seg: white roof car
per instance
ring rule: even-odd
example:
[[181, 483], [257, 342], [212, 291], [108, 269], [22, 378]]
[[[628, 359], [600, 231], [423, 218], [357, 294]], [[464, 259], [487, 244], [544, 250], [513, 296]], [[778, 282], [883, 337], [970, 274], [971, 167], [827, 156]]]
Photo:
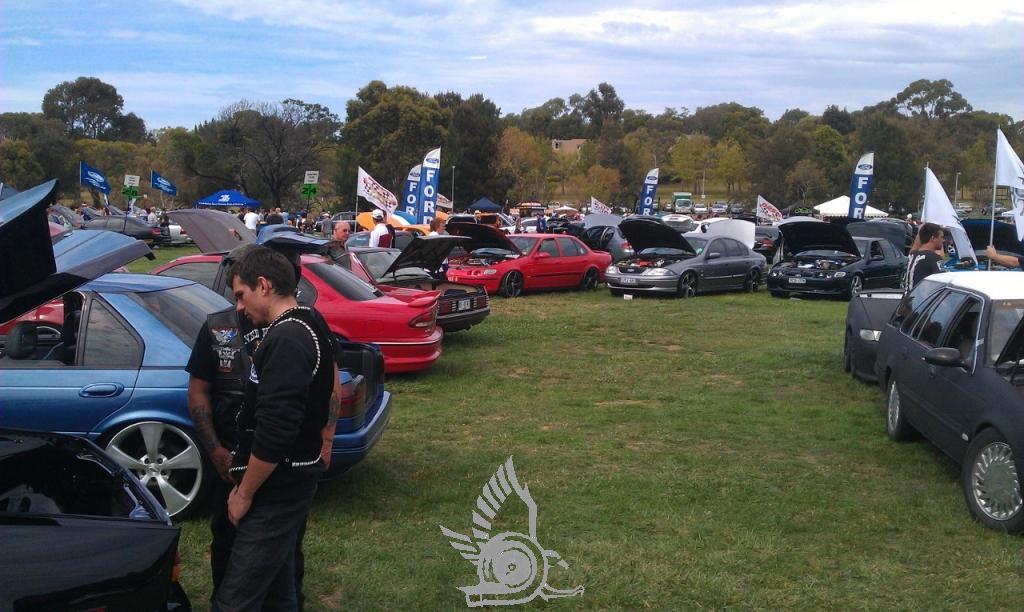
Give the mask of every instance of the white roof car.
[[931, 275], [926, 278], [931, 281], [976, 292], [995, 300], [1024, 299], [1024, 275], [1019, 271], [973, 271], [969, 272], [949, 272]]

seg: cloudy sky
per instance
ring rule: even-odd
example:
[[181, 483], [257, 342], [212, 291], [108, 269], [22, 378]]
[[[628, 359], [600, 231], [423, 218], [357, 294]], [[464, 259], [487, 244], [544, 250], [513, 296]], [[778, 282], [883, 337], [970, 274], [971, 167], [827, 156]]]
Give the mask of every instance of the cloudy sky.
[[193, 126], [238, 99], [279, 101], [289, 97], [324, 104], [344, 116], [344, 102], [371, 79], [412, 86], [429, 93], [452, 90], [465, 94], [482, 93], [508, 113], [591, 89], [604, 80], [614, 85], [627, 106], [657, 113], [669, 106], [690, 109], [730, 101], [762, 108], [771, 119], [796, 106], [817, 114], [833, 103], [853, 110], [891, 97], [915, 79], [949, 79], [974, 107], [1024, 118], [1024, 3], [1019, 0], [873, 0], [816, 2], [750, 0], [610, 2], [606, 0], [407, 0], [400, 2], [357, 0], [100, 0], [0, 0], [0, 111], [38, 111], [45, 91], [60, 82], [88, 74], [115, 85], [125, 100], [125, 110], [141, 115], [150, 128], [172, 125]]

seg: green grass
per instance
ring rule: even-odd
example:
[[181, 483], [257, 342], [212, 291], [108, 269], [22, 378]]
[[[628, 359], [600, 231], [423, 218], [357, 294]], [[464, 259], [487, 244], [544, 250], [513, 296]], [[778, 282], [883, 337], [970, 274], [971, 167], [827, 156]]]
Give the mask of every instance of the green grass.
[[[570, 568], [553, 570], [548, 582], [557, 587], [586, 586], [583, 597], [532, 605], [561, 609], [834, 608], [1005, 609], [1024, 596], [1020, 540], [987, 530], [971, 522], [960, 493], [957, 466], [926, 443], [896, 444], [885, 438], [879, 389], [850, 380], [839, 368], [844, 302], [774, 300], [765, 294], [705, 296], [690, 300], [613, 298], [603, 289], [589, 293], [557, 293], [494, 301], [491, 317], [477, 328], [446, 337], [444, 357], [427, 372], [388, 380], [395, 403], [389, 429], [368, 458], [344, 477], [320, 488], [306, 536], [306, 594], [310, 609], [464, 609], [465, 601], [456, 587], [476, 584], [475, 568], [450, 548], [438, 524], [466, 533], [479, 490], [506, 456], [514, 456], [517, 473], [539, 505], [538, 540], [561, 554]], [[208, 527], [201, 517], [183, 524], [183, 585], [200, 608], [209, 597]], [[524, 515], [501, 518], [504, 528], [526, 531]]]
[[130, 272], [137, 273], [143, 273], [183, 256], [199, 254], [200, 250], [194, 245], [176, 246], [157, 247], [152, 249], [154, 259], [152, 260], [141, 258], [129, 264], [127, 267]]

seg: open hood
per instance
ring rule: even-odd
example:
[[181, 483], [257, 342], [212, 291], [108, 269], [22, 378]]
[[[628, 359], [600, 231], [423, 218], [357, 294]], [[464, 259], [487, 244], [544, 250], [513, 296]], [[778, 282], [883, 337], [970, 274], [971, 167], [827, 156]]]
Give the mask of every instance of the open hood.
[[209, 209], [185, 209], [168, 211], [168, 218], [182, 227], [203, 253], [218, 252], [229, 252], [241, 244], [254, 243], [257, 239], [254, 231], [246, 227], [242, 221], [236, 216], [226, 212]]
[[844, 228], [837, 225], [815, 221], [806, 222], [802, 221], [782, 224], [778, 226], [783, 236], [785, 251], [792, 255], [811, 250], [835, 250], [859, 256], [859, 251], [850, 233]]
[[854, 237], [878, 238], [884, 239], [890, 242], [898, 252], [904, 252], [907, 247], [907, 233], [903, 225], [898, 223], [888, 223], [858, 221], [846, 225], [846, 229], [849, 234]]
[[610, 214], [599, 214], [595, 213], [584, 216], [584, 227], [587, 228], [599, 226], [611, 226], [615, 227], [619, 226], [623, 219], [622, 216]]
[[295, 227], [284, 224], [265, 226], [256, 240], [256, 244], [262, 245], [278, 251], [287, 253], [310, 254], [321, 253], [332, 241], [302, 233]]
[[712, 223], [701, 223], [698, 230], [691, 232], [694, 236], [698, 236], [710, 239], [717, 237], [726, 237], [734, 239], [752, 249], [755, 242], [755, 225], [747, 221], [732, 219], [724, 219], [720, 221]]
[[58, 180], [51, 181], [21, 192], [0, 202], [0, 295], [5, 299], [42, 281], [56, 271], [51, 238], [47, 216], [47, 209], [56, 196]]
[[446, 225], [448, 233], [455, 236], [460, 236], [470, 239], [458, 245], [471, 252], [481, 248], [497, 248], [507, 250], [514, 253], [521, 254], [521, 252], [504, 232], [495, 227], [473, 223], [454, 222]]
[[422, 237], [414, 236], [411, 241], [401, 252], [388, 269], [384, 272], [384, 276], [392, 273], [401, 268], [410, 267], [422, 268], [432, 272], [439, 269], [452, 250], [457, 246], [467, 244], [471, 240], [463, 236], [442, 235]]
[[[75, 230], [54, 244], [50, 244], [48, 228], [44, 225], [41, 229], [45, 247], [30, 246], [27, 241], [11, 255], [5, 255], [5, 265], [14, 264], [37, 272], [45, 268], [38, 262], [48, 262], [52, 267], [47, 274], [34, 277], [29, 283], [27, 277], [14, 278], [5, 275], [0, 308], [0, 322], [8, 321], [90, 281], [144, 256], [153, 257], [149, 247], [143, 242], [122, 234], [100, 230]], [[6, 250], [11, 241], [6, 231], [11, 224], [5, 223], [0, 229], [0, 249]]]
[[639, 219], [631, 218], [622, 221], [618, 227], [637, 254], [648, 248], [670, 248], [682, 250], [691, 253], [695, 252], [691, 244], [676, 230], [657, 220], [644, 218]]

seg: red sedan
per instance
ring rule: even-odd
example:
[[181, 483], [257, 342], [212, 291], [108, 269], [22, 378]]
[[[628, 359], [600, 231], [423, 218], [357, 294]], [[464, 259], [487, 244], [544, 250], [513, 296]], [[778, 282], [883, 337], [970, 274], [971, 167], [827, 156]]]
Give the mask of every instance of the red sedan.
[[524, 291], [567, 288], [595, 289], [603, 279], [605, 269], [612, 263], [609, 253], [593, 251], [573, 236], [548, 234], [519, 234], [510, 236], [493, 227], [474, 223], [452, 223], [447, 225], [448, 233], [470, 238], [463, 255], [451, 258], [447, 278], [453, 282], [484, 286], [488, 292], [510, 297], [518, 296]]
[[[419, 292], [411, 296], [389, 296], [320, 255], [303, 255], [298, 295], [300, 302], [314, 305], [322, 313], [332, 332], [350, 341], [374, 343], [380, 346], [385, 360], [385, 371], [389, 373], [418, 371], [427, 368], [440, 357], [443, 332], [436, 324], [439, 291]], [[179, 258], [154, 270], [154, 274], [190, 279], [207, 286], [232, 300], [231, 291], [227, 284], [224, 267], [220, 265], [224, 253], [210, 253]]]

